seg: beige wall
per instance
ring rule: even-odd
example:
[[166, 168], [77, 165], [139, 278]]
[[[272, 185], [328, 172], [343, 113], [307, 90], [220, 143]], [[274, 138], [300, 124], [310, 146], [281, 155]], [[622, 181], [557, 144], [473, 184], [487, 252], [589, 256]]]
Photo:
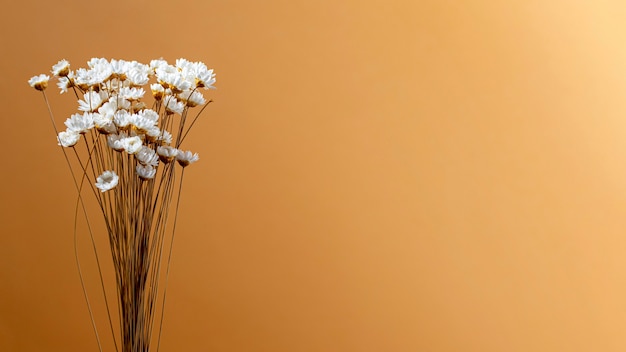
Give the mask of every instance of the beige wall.
[[[626, 350], [626, 38], [626, 5], [620, 1], [184, 1], [117, 1], [106, 2], [14, 1], [0, 26], [3, 163], [0, 179], [0, 351], [97, 351], [74, 263], [72, 240], [74, 193], [40, 97], [25, 81], [65, 57], [79, 68], [92, 56], [145, 60], [154, 58], [202, 60], [216, 70], [218, 79], [214, 102], [186, 145], [202, 154], [201, 162], [187, 173], [169, 290], [162, 351], [480, 351], [622, 351]], [[51, 96], [60, 122], [76, 104], [71, 96]], [[91, 290], [97, 286], [85, 234], [79, 241]], [[100, 328], [107, 352], [112, 350], [105, 325]], [[94, 309], [103, 323], [102, 303], [95, 298]]]

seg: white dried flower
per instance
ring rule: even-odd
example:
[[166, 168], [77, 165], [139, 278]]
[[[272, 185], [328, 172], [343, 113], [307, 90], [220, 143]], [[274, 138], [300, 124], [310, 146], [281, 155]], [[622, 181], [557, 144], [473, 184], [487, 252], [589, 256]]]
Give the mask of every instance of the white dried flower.
[[172, 143], [173, 137], [171, 133], [169, 131], [163, 130], [160, 135], [159, 134], [158, 140], [165, 144], [169, 144], [168, 145]]
[[88, 67], [91, 69], [98, 68], [96, 67], [101, 67], [105, 66], [110, 65], [108, 61], [109, 60], [107, 60], [103, 58], [91, 58], [87, 63]]
[[156, 166], [158, 165], [159, 157], [158, 157], [156, 152], [151, 148], [146, 146], [143, 146], [135, 155], [135, 157], [141, 164], [146, 165]]
[[186, 90], [179, 94], [178, 96], [182, 101], [186, 102], [186, 105], [190, 107], [194, 107], [196, 106], [205, 104], [205, 100], [203, 96], [200, 92], [193, 90]]
[[120, 152], [124, 150], [124, 146], [122, 142], [122, 140], [126, 138], [127, 134], [123, 132], [119, 134], [109, 134], [107, 137], [107, 142], [108, 146], [116, 151]]
[[82, 114], [76, 113], [69, 117], [65, 122], [65, 124], [68, 130], [76, 133], [83, 134], [89, 130], [94, 127], [94, 123], [92, 114], [86, 113]]
[[127, 73], [130, 67], [130, 63], [124, 60], [120, 60], [112, 59], [110, 63], [111, 70], [114, 76], [114, 77], [118, 78], [122, 80], [126, 80], [127, 76]]
[[153, 179], [154, 178], [156, 174], [156, 170], [153, 166], [149, 165], [145, 165], [139, 164], [136, 167], [136, 171], [139, 177], [143, 180]]
[[105, 71], [92, 69], [88, 70], [81, 68], [75, 71], [75, 84], [84, 90], [89, 90], [94, 88], [98, 88], [102, 84], [109, 73]]
[[109, 101], [105, 103], [98, 109], [98, 113], [104, 117], [112, 120], [116, 111], [117, 111], [117, 107], [115, 102], [113, 102]]
[[74, 75], [71, 71], [67, 76], [68, 77], [59, 77], [57, 84], [57, 86], [60, 90], [60, 94], [62, 94], [68, 91], [68, 89], [74, 86]]
[[162, 82], [166, 83], [169, 88], [175, 93], [179, 93], [183, 91], [191, 88], [192, 84], [181, 72], [176, 71], [172, 73], [166, 73], [160, 76], [159, 77]]
[[154, 124], [151, 128], [144, 132], [149, 142], [154, 142], [152, 143], [159, 141], [159, 137], [161, 136], [161, 130], [155, 125]]
[[156, 84], [151, 84], [151, 91], [154, 98], [154, 99], [158, 101], [162, 99], [167, 93], [165, 89], [161, 84], [158, 84], [154, 83]]
[[158, 113], [151, 109], [144, 109], [136, 113], [143, 118], [153, 121], [155, 123], [157, 122], [159, 117]]
[[52, 68], [51, 72], [54, 76], [61, 77], [65, 77], [69, 75], [70, 71], [69, 69], [70, 65], [68, 61], [64, 59], [62, 59], [56, 64], [52, 66]]
[[176, 60], [176, 62], [175, 66], [181, 70], [181, 71], [185, 69], [190, 69], [193, 67], [193, 63], [184, 58], [180, 58]]
[[196, 81], [196, 87], [202, 87], [206, 89], [214, 89], [216, 88], [212, 85], [216, 82], [215, 75], [212, 69], [208, 70], [206, 70], [206, 66], [204, 70], [200, 70], [197, 72]]
[[101, 133], [105, 134], [109, 134], [116, 133], [117, 129], [113, 122], [113, 115], [103, 115], [100, 113], [92, 113], [94, 124], [96, 128]]
[[130, 154], [134, 154], [140, 151], [143, 145], [142, 142], [141, 138], [138, 136], [134, 136], [132, 137], [128, 137], [121, 140], [121, 142], [123, 146], [125, 151]]
[[182, 114], [183, 111], [185, 107], [185, 104], [184, 104], [176, 99], [176, 98], [172, 96], [168, 96], [165, 100], [165, 109], [167, 114], [173, 114], [175, 113]]
[[133, 114], [131, 115], [130, 116], [130, 124], [136, 128], [140, 133], [144, 133], [150, 130], [156, 123], [156, 121], [146, 118], [138, 114]]
[[106, 59], [102, 58], [92, 58], [88, 63], [88, 65], [91, 69], [91, 74], [94, 79], [94, 83], [99, 84], [104, 82], [110, 79], [114, 76], [113, 68], [111, 64]]
[[96, 92], [94, 91], [90, 91], [84, 94], [84, 100], [78, 100], [79, 105], [78, 110], [89, 112], [93, 112], [98, 110], [102, 104], [108, 100], [107, 92], [103, 91]]
[[98, 175], [97, 181], [95, 184], [97, 188], [101, 190], [101, 192], [104, 192], [113, 188], [118, 184], [119, 177], [118, 176], [114, 171], [104, 171], [99, 177]]
[[155, 71], [159, 68], [163, 67], [168, 66], [168, 64], [166, 60], [160, 59], [154, 59], [153, 61], [152, 59], [149, 65], [150, 69], [151, 69], [154, 71]]
[[37, 90], [43, 91], [47, 88], [50, 77], [48, 75], [42, 74], [40, 75], [32, 77], [29, 81], [28, 80], [29, 85]]
[[102, 128], [102, 127], [113, 123], [113, 115], [98, 113], [92, 113], [91, 115], [93, 118], [94, 124], [96, 128]]
[[66, 131], [63, 131], [59, 133], [57, 137], [58, 145], [65, 147], [71, 147], [78, 143], [80, 139], [80, 134], [70, 130]]
[[160, 160], [164, 163], [168, 163], [172, 161], [177, 157], [178, 151], [176, 148], [169, 146], [161, 146], [157, 147], [157, 153], [158, 155]]
[[117, 110], [113, 116], [113, 121], [116, 126], [123, 129], [127, 128], [131, 123], [132, 122], [131, 118], [131, 114], [126, 110]]
[[178, 162], [181, 166], [185, 167], [199, 160], [199, 157], [197, 153], [192, 154], [192, 152], [190, 151], [184, 151], [184, 152], [179, 150], [176, 156], [176, 158]]
[[99, 113], [105, 115], [109, 116], [113, 116], [117, 110], [130, 110], [132, 104], [128, 100], [120, 98], [120, 97], [116, 95], [111, 97], [110, 97], [108, 101], [103, 104], [98, 110]]
[[142, 98], [144, 96], [145, 92], [142, 88], [132, 88], [124, 87], [119, 90], [118, 96], [123, 99], [125, 99], [129, 101], [138, 100]]
[[129, 64], [129, 67], [127, 73], [127, 78], [130, 84], [136, 86], [142, 86], [148, 83], [149, 79], [149, 75], [153, 72], [148, 65], [142, 64], [134, 61]]

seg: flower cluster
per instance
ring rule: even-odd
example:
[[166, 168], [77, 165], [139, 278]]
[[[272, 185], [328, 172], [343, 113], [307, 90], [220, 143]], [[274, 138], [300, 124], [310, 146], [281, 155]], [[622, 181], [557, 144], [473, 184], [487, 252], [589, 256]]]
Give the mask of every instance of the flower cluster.
[[[88, 68], [80, 68], [75, 71], [71, 70], [69, 62], [63, 59], [53, 66], [51, 72], [58, 80], [57, 86], [62, 94], [72, 89], [77, 95], [79, 112], [72, 115], [65, 121], [66, 130], [58, 133], [58, 144], [64, 147], [74, 147], [84, 135], [90, 134], [95, 137], [106, 138], [106, 144], [112, 151], [134, 155], [136, 175], [142, 180], [154, 179], [159, 163], [167, 164], [176, 159], [181, 166], [185, 167], [198, 160], [198, 155], [178, 149], [186, 133], [183, 129], [189, 108], [205, 105], [206, 101], [200, 89], [214, 88], [215, 74], [204, 63], [178, 59], [173, 66], [163, 59], [153, 60], [148, 64], [143, 64], [136, 61], [108, 60], [101, 58], [93, 58], [87, 62]], [[116, 173], [112, 170], [107, 170], [99, 176], [95, 185], [103, 192], [115, 187], [118, 182]], [[29, 83], [33, 88], [42, 91], [48, 86], [49, 76], [43, 74], [30, 78]], [[143, 100], [146, 93], [143, 87], [148, 85], [153, 101], [150, 109]], [[167, 128], [177, 129], [173, 135]], [[157, 81], [150, 85], [151, 78]]]
[[[148, 64], [131, 61], [94, 58], [87, 62], [87, 68], [72, 69], [68, 61], [62, 60], [52, 66], [51, 75], [56, 78], [60, 93], [74, 94], [78, 101], [77, 111], [65, 120], [63, 130], [59, 130], [50, 109], [50, 115], [57, 137], [57, 141], [66, 157], [78, 194], [77, 204], [81, 205], [86, 216], [87, 212], [82, 193], [89, 186], [98, 203], [98, 210], [102, 212], [108, 235], [115, 275], [119, 313], [119, 350], [116, 341], [109, 311], [108, 317], [117, 351], [148, 351], [151, 342], [158, 297], [163, 297], [160, 311], [162, 320], [166, 293], [158, 294], [162, 262], [169, 262], [169, 256], [163, 256], [165, 239], [169, 236], [173, 240], [185, 168], [199, 159], [198, 154], [181, 149], [182, 142], [208, 103], [201, 91], [214, 88], [215, 74], [204, 63], [178, 59], [173, 65], [161, 59], [153, 60]], [[47, 105], [46, 91], [50, 79], [50, 75], [42, 74], [29, 79], [30, 86], [42, 92]], [[71, 162], [67, 152], [76, 155], [77, 163]], [[194, 107], [198, 112], [193, 116], [188, 116]], [[171, 210], [174, 220], [169, 222]]]

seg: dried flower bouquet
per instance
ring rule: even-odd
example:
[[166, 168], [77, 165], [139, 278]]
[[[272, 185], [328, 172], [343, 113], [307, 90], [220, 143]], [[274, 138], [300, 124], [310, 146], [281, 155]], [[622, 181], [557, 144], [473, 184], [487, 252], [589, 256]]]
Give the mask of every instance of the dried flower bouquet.
[[[173, 239], [179, 203], [171, 210], [172, 200], [179, 197], [185, 168], [199, 159], [197, 154], [182, 150], [181, 146], [191, 128], [208, 103], [200, 90], [214, 88], [215, 74], [202, 63], [179, 59], [172, 65], [161, 59], [145, 64], [133, 61], [94, 58], [87, 62], [88, 68], [70, 69], [70, 65], [65, 59], [52, 66], [52, 75], [56, 77], [61, 94], [72, 91], [78, 100], [78, 112], [66, 119], [64, 132], [58, 129], [45, 91], [51, 78], [44, 74], [29, 79], [30, 86], [42, 92], [60, 145], [69, 167], [78, 193], [78, 203], [83, 210], [91, 234], [83, 193], [92, 193], [103, 216], [111, 251], [115, 275], [119, 319], [120, 325], [117, 339], [108, 302], [106, 304], [109, 323], [116, 351], [129, 352], [144, 352], [151, 351], [157, 306], [161, 302], [161, 317], [156, 341], [160, 341], [165, 291], [161, 294], [161, 301], [157, 302], [163, 262], [168, 272], [171, 244], [168, 256], [164, 255], [165, 238]], [[100, 352], [102, 346], [88, 299], [87, 301]], [[147, 104], [144, 98], [147, 84], [152, 97]], [[190, 115], [193, 108], [201, 106], [195, 116]], [[101, 272], [100, 280], [104, 288]]]

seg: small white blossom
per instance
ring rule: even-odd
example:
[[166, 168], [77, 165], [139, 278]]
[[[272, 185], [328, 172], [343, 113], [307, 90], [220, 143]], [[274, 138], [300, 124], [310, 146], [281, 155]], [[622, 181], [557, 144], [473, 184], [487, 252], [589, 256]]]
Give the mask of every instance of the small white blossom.
[[132, 88], [124, 87], [119, 90], [118, 96], [123, 99], [130, 100], [128, 101], [138, 100], [142, 98], [144, 96], [145, 92], [142, 88]]
[[71, 147], [75, 145], [80, 139], [80, 133], [76, 133], [76, 132], [70, 130], [68, 131], [63, 131], [59, 133], [57, 137], [58, 145], [65, 147]]
[[90, 91], [84, 94], [84, 100], [78, 100], [79, 105], [78, 110], [89, 112], [97, 111], [102, 104], [108, 100], [107, 93], [104, 91], [97, 92], [93, 91]]
[[95, 127], [97, 128], [100, 133], [107, 134], [116, 133], [117, 129], [113, 122], [113, 115], [103, 115], [100, 113], [94, 113], [92, 114]]
[[216, 82], [215, 75], [212, 69], [208, 70], [202, 70], [197, 73], [196, 80], [196, 86], [198, 87], [202, 87], [206, 89], [214, 89], [216, 88], [212, 85]]
[[179, 101], [174, 97], [173, 96], [169, 96], [165, 101], [165, 107], [166, 113], [171, 114], [177, 113], [181, 115], [186, 105]]
[[109, 100], [109, 101], [105, 103], [98, 109], [98, 113], [103, 116], [107, 118], [112, 120], [114, 115], [117, 110], [117, 105], [116, 103]]
[[108, 146], [116, 151], [120, 152], [124, 150], [124, 146], [122, 142], [123, 139], [127, 138], [127, 134], [123, 132], [119, 134], [109, 134], [107, 137], [107, 142]]
[[150, 179], [154, 178], [156, 174], [156, 170], [153, 166], [149, 165], [145, 165], [139, 164], [136, 167], [136, 171], [139, 177], [144, 180]]
[[143, 146], [135, 155], [135, 157], [141, 164], [146, 165], [156, 166], [158, 165], [159, 157], [158, 157], [156, 152], [151, 148], [146, 146]]
[[158, 126], [154, 125], [153, 126], [146, 131], [145, 130], [145, 135], [146, 135], [149, 142], [155, 142], [160, 141], [159, 138], [161, 135], [162, 134], [161, 131]]
[[173, 137], [171, 133], [169, 131], [163, 130], [158, 138], [158, 140], [168, 145], [172, 143]]
[[81, 89], [86, 90], [99, 87], [111, 73], [103, 70], [92, 69], [88, 70], [81, 68], [75, 71], [75, 82], [77, 86], [81, 87]]
[[166, 91], [164, 87], [160, 84], [155, 83], [150, 85], [152, 94], [155, 100], [159, 101], [160, 100], [166, 95]]
[[158, 113], [151, 109], [144, 109], [140, 111], [137, 114], [143, 118], [150, 120], [156, 123], [157, 122], [159, 117]]
[[110, 65], [108, 61], [109, 60], [107, 60], [103, 58], [91, 58], [87, 63], [88, 67], [91, 69], [98, 68], [96, 67], [101, 67], [105, 66]]
[[130, 63], [124, 60], [120, 60], [112, 59], [110, 63], [111, 70], [114, 76], [124, 81], [127, 77], [127, 73], [130, 67]]
[[74, 75], [71, 71], [67, 76], [68, 77], [59, 77], [57, 84], [57, 86], [60, 90], [60, 94], [67, 93], [68, 89], [74, 86]]
[[131, 114], [129, 120], [130, 124], [132, 125], [139, 131], [145, 132], [150, 130], [156, 123], [156, 121], [146, 118], [138, 114]]
[[158, 155], [160, 160], [164, 163], [168, 163], [172, 161], [177, 157], [178, 151], [176, 148], [169, 146], [161, 146], [157, 147], [157, 153]]
[[178, 95], [179, 98], [185, 102], [187, 106], [192, 107], [205, 104], [205, 100], [203, 96], [200, 92], [191, 90], [186, 90]]
[[188, 80], [186, 78], [181, 72], [175, 71], [177, 72], [169, 73], [171, 72], [160, 74], [159, 79], [163, 82], [167, 84], [167, 85], [173, 92], [178, 93], [191, 88], [192, 83]]
[[29, 81], [28, 80], [29, 85], [37, 90], [43, 91], [47, 88], [50, 77], [48, 75], [42, 74], [40, 75], [32, 77]]
[[128, 137], [121, 140], [121, 142], [123, 146], [125, 151], [130, 154], [134, 154], [140, 151], [143, 145], [142, 142], [141, 138], [138, 136], [134, 136], [132, 137]]
[[181, 70], [190, 69], [193, 67], [193, 63], [183, 58], [180, 58], [176, 60], [176, 62], [175, 66]]
[[100, 84], [112, 78], [114, 74], [113, 68], [111, 64], [106, 59], [102, 58], [92, 58], [88, 63], [88, 65], [91, 69], [91, 74], [95, 81], [94, 83]]
[[123, 129], [128, 127], [131, 123], [131, 114], [126, 110], [117, 110], [113, 116], [113, 120], [116, 126]]
[[114, 171], [106, 171], [97, 178], [96, 187], [102, 191], [100, 192], [104, 192], [113, 188], [118, 184], [119, 177], [118, 176]]
[[76, 133], [83, 134], [89, 130], [94, 127], [94, 123], [92, 115], [87, 113], [83, 114], [75, 113], [68, 118], [65, 122], [65, 124], [68, 130]]
[[168, 64], [166, 60], [160, 59], [151, 60], [149, 66], [151, 70], [155, 71], [159, 68], [163, 67], [168, 66]]
[[159, 62], [155, 68], [154, 69], [156, 76], [157, 80], [160, 81], [164, 81], [162, 76], [166, 76], [170, 74], [175, 74], [181, 72], [176, 67], [171, 65], [166, 62]]
[[95, 127], [100, 128], [113, 122], [113, 116], [108, 114], [96, 113], [92, 113], [91, 115], [93, 118], [94, 123]]
[[149, 82], [149, 77], [152, 71], [148, 65], [143, 64], [133, 61], [129, 66], [127, 74], [127, 78], [130, 84], [136, 86], [143, 86]]
[[178, 162], [181, 166], [185, 167], [199, 160], [199, 157], [197, 153], [192, 154], [192, 152], [190, 151], [184, 151], [184, 152], [179, 150], [176, 156], [176, 158]]
[[69, 75], [70, 71], [69, 69], [70, 65], [68, 61], [64, 59], [62, 60], [61, 60], [56, 64], [52, 66], [52, 68], [51, 73], [55, 76], [60, 77], [64, 77]]
[[131, 102], [116, 95], [109, 97], [108, 101], [103, 104], [98, 110], [98, 112], [104, 115], [113, 115], [116, 111], [121, 110], [129, 110], [131, 107]]

